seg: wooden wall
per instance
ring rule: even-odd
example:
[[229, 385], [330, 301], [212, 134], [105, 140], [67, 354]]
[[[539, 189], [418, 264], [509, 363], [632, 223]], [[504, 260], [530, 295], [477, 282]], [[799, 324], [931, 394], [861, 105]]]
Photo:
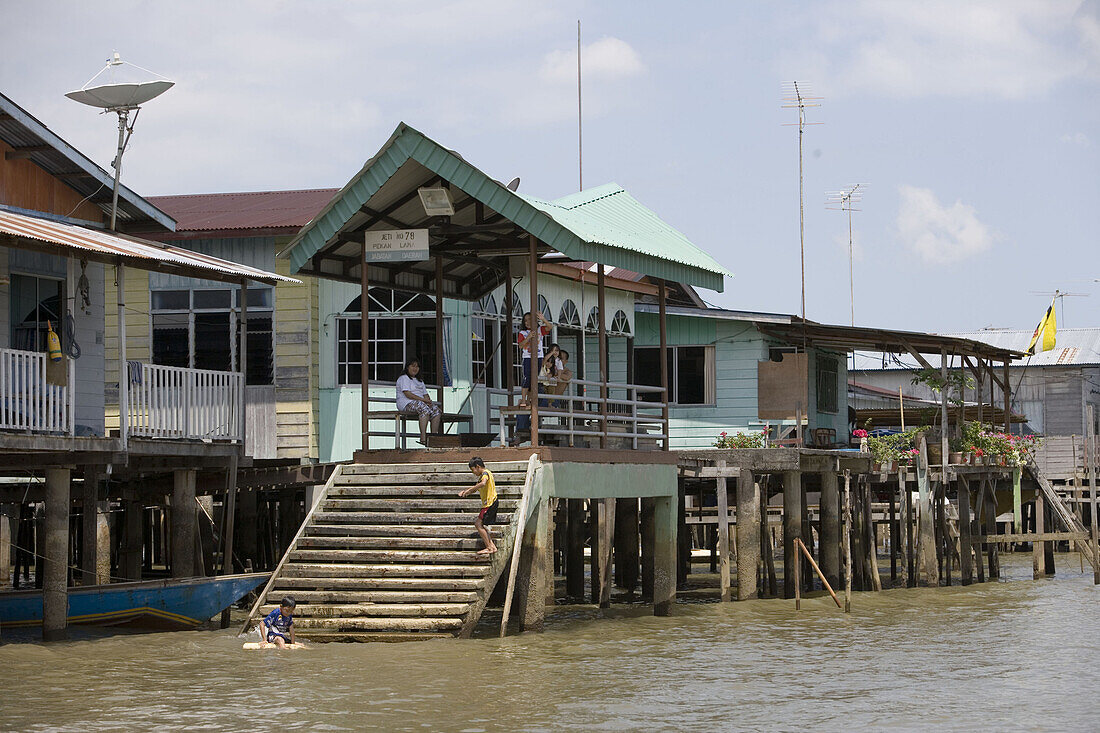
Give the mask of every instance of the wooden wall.
[[1, 140], [0, 142], [0, 203], [16, 207], [98, 222], [105, 222], [104, 212], [96, 205], [82, 200], [83, 196], [64, 182], [51, 175], [28, 159], [7, 159], [6, 153], [13, 149]]

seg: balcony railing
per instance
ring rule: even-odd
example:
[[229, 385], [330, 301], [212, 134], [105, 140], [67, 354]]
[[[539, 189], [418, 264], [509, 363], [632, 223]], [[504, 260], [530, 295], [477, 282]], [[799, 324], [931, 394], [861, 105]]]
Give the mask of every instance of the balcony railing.
[[241, 413], [243, 381], [241, 373], [164, 366], [129, 362], [121, 381], [127, 391], [126, 397], [127, 429], [130, 436], [138, 437], [238, 441], [243, 434]]
[[51, 384], [47, 374], [47, 357], [45, 353], [2, 348], [0, 352], [0, 429], [23, 431], [44, 434], [59, 434], [72, 435], [74, 426], [74, 363], [68, 362], [67, 374], [60, 380], [64, 384]]

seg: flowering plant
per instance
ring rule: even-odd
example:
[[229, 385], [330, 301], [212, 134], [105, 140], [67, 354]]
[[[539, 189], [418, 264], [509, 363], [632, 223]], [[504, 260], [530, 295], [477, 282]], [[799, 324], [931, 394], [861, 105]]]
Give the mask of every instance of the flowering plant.
[[867, 438], [869, 434], [867, 430], [861, 429], [857, 429], [852, 432], [852, 434], [854, 437], [862, 439], [863, 438]]
[[738, 432], [731, 435], [723, 430], [713, 445], [718, 448], [734, 449], [741, 448], [765, 448], [765, 437], [763, 433], [754, 433]]

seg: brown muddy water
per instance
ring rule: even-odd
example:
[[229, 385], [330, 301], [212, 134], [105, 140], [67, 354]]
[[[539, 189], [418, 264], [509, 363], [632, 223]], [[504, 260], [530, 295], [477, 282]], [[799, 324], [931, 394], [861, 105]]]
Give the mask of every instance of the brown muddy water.
[[621, 606], [604, 613], [590, 607], [558, 607], [541, 635], [397, 644], [317, 645], [299, 652], [244, 652], [234, 630], [112, 635], [74, 629], [74, 641], [56, 644], [10, 643], [0, 647], [0, 728], [7, 730], [345, 730], [546, 731], [567, 729], [626, 730], [958, 730], [1100, 730], [1100, 590], [1080, 571], [1077, 555], [1059, 555], [1057, 578], [1032, 582], [1030, 554], [1005, 557], [1006, 581], [973, 586], [854, 594], [852, 615], [841, 614], [828, 598], [811, 598], [797, 614], [791, 601], [773, 600], [738, 603], [677, 603], [670, 618], [653, 618], [645, 606]]

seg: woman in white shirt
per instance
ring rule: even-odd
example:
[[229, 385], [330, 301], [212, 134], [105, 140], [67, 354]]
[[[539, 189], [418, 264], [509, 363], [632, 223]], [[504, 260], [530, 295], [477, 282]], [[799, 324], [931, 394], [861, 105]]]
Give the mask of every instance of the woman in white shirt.
[[421, 443], [426, 444], [427, 427], [430, 420], [434, 433], [441, 433], [441, 426], [442, 410], [439, 404], [432, 401], [425, 385], [419, 378], [420, 368], [419, 360], [414, 358], [407, 363], [403, 373], [396, 382], [396, 404], [398, 411], [418, 414], [421, 434]]

